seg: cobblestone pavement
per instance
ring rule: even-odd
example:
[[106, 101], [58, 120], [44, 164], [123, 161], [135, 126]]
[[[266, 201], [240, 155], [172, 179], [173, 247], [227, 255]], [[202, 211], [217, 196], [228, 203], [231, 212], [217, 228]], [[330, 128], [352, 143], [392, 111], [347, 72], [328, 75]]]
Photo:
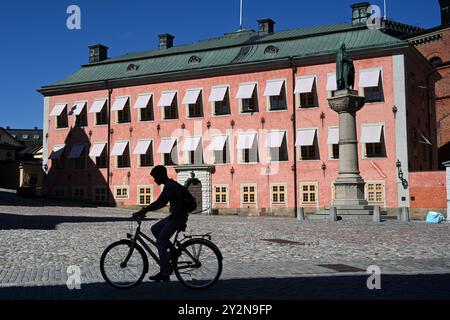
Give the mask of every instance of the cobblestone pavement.
[[[224, 255], [224, 269], [218, 286], [229, 288], [230, 299], [240, 288], [246, 297], [253, 296], [239, 279], [244, 279], [249, 283], [261, 283], [265, 286], [278, 278], [277, 284], [285, 287], [283, 292], [289, 292], [288, 285], [319, 278], [326, 279], [345, 279], [359, 280], [365, 286], [368, 275], [366, 269], [373, 264], [380, 267], [382, 275], [414, 275], [416, 280], [424, 281], [428, 277], [433, 278], [436, 284], [429, 289], [440, 293], [438, 275], [449, 281], [450, 267], [450, 224], [429, 225], [422, 222], [401, 223], [392, 219], [378, 224], [367, 221], [346, 221], [332, 222], [324, 220], [299, 221], [287, 218], [191, 215], [186, 233], [197, 234], [212, 233], [212, 238]], [[24, 200], [0, 191], [0, 298], [42, 298], [52, 294], [55, 298], [63, 296], [57, 289], [69, 291], [65, 285], [68, 277], [67, 268], [72, 265], [80, 266], [82, 284], [94, 288], [106, 286], [100, 274], [99, 261], [102, 252], [110, 243], [125, 237], [130, 228], [129, 217], [133, 211], [128, 209], [68, 206], [41, 200]], [[343, 273], [323, 265], [338, 264], [356, 268]], [[147, 216], [153, 219], [163, 219], [164, 215], [154, 213]], [[149, 231], [152, 221], [145, 221], [143, 229]], [[184, 290], [178, 283], [171, 283], [169, 287]], [[291, 241], [287, 243], [272, 242], [272, 238]], [[285, 297], [303, 297], [292, 293]], [[184, 291], [171, 294], [180, 297]], [[31, 287], [40, 287], [43, 291], [39, 292]], [[273, 292], [273, 298], [282, 297]], [[144, 283], [142, 288], [154, 284]], [[315, 297], [314, 293], [304, 296]]]

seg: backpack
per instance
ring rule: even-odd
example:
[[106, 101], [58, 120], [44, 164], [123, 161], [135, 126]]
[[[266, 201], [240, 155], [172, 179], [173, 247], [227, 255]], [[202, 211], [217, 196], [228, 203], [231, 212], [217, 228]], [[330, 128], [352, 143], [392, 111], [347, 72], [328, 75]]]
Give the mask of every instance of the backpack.
[[190, 213], [196, 210], [198, 205], [197, 204], [196, 200], [188, 190], [186, 187], [182, 186], [182, 187], [184, 191], [184, 200], [185, 208], [188, 213]]

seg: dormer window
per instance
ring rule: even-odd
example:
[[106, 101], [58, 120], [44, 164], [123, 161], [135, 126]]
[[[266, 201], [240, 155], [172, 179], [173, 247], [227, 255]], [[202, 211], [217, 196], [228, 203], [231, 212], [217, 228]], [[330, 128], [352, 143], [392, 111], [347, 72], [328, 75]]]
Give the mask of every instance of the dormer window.
[[279, 52], [279, 48], [275, 46], [271, 45], [267, 46], [264, 52], [265, 55], [274, 55], [278, 53]]
[[139, 65], [133, 64], [129, 64], [127, 68], [128, 73], [129, 72], [132, 71], [137, 71], [139, 69]]
[[199, 57], [195, 55], [193, 56], [191, 56], [188, 62], [188, 64], [198, 64], [200, 63], [202, 59]]

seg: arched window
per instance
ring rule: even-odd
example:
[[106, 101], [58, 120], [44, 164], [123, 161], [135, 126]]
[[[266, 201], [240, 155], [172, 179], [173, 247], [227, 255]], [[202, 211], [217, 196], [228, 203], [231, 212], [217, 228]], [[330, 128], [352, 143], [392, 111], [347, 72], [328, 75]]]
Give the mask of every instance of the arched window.
[[442, 59], [438, 57], [432, 57], [434, 58], [430, 59], [430, 62], [435, 68], [441, 65], [442, 63]]

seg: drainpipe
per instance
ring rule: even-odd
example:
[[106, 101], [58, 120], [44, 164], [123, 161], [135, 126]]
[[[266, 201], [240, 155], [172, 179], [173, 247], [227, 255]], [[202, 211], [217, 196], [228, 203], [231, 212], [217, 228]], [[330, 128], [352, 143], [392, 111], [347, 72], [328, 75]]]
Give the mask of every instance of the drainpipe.
[[105, 80], [105, 85], [107, 90], [108, 90], [107, 111], [108, 123], [107, 136], [108, 134], [107, 141], [107, 185], [106, 200], [108, 207], [110, 204], [110, 163], [111, 163], [110, 159], [111, 137], [110, 131], [111, 129], [111, 98], [113, 90], [113, 89], [109, 88], [108, 84], [108, 80]]
[[297, 150], [295, 146], [297, 129], [296, 124], [296, 105], [295, 88], [297, 68], [294, 64], [293, 57], [289, 57], [289, 60], [292, 71], [292, 81], [293, 113], [292, 119], [293, 131], [293, 139], [294, 147], [293, 145], [294, 162], [293, 166], [294, 172], [294, 210], [295, 218], [299, 217], [297, 213], [298, 209], [298, 197], [297, 166]]

